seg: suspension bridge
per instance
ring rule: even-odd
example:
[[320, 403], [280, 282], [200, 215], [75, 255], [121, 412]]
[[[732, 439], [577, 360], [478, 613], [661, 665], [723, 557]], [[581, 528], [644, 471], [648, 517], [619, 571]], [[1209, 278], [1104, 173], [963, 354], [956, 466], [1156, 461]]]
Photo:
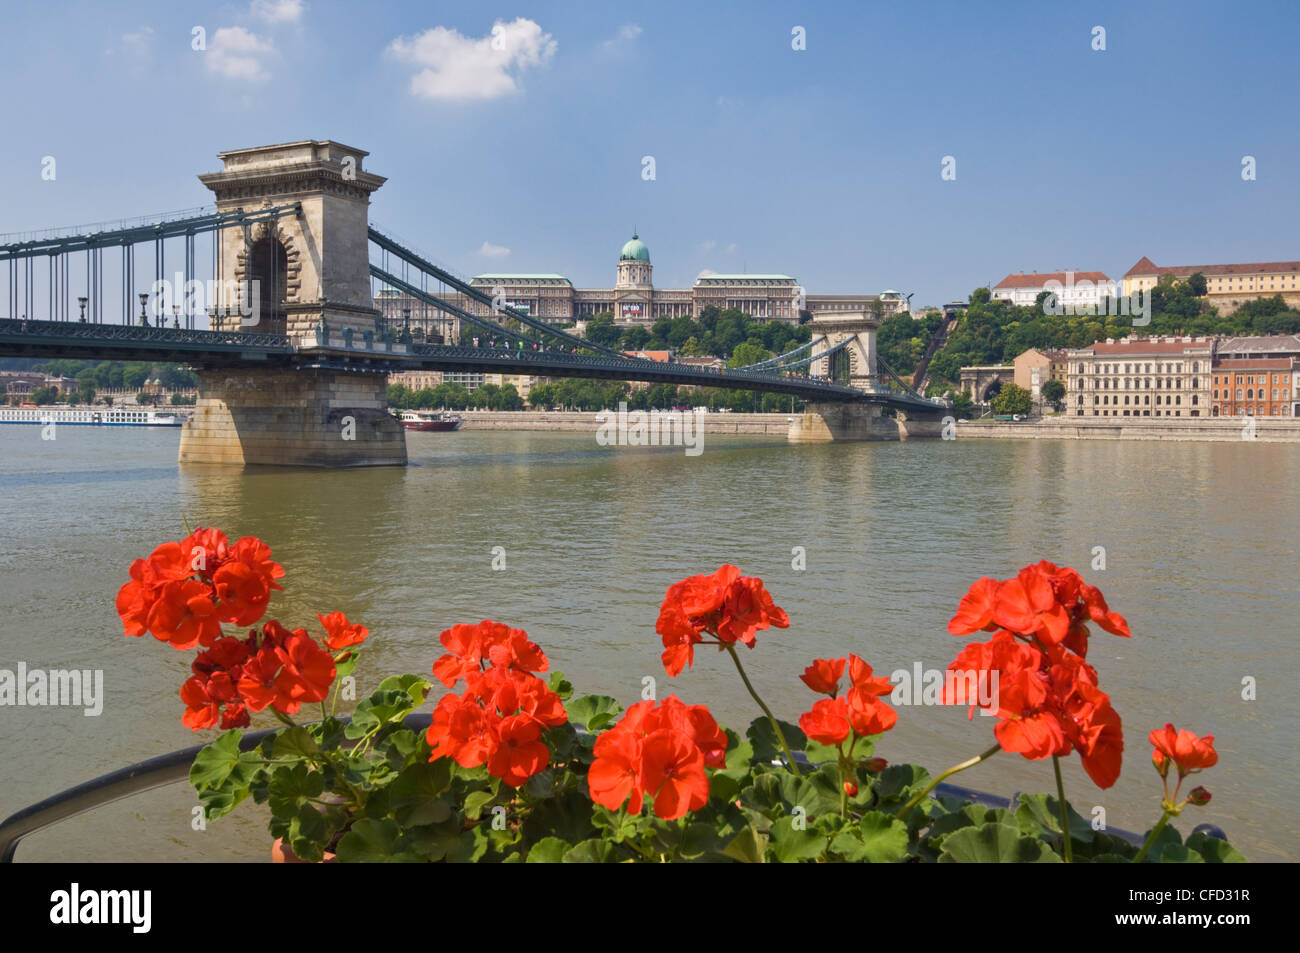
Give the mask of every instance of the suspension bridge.
[[[385, 407], [386, 376], [404, 370], [479, 371], [497, 374], [589, 378], [739, 389], [794, 395], [808, 407], [791, 425], [791, 440], [882, 439], [934, 434], [948, 406], [915, 393], [875, 352], [875, 319], [864, 313], [814, 316], [812, 340], [784, 354], [746, 367], [714, 369], [640, 359], [596, 344], [517, 309], [368, 222], [369, 196], [387, 180], [361, 168], [367, 153], [326, 139], [221, 152], [225, 169], [198, 177], [215, 195], [215, 206], [169, 216], [104, 224], [84, 229], [0, 236], [0, 266], [7, 270], [7, 315], [0, 319], [0, 356], [179, 362], [197, 369], [199, 400], [181, 435], [180, 460], [197, 463], [338, 466], [405, 464], [405, 433]], [[412, 305], [398, 316], [374, 307], [382, 293], [397, 294]], [[457, 327], [459, 334], [433, 333], [430, 315], [441, 328]]]

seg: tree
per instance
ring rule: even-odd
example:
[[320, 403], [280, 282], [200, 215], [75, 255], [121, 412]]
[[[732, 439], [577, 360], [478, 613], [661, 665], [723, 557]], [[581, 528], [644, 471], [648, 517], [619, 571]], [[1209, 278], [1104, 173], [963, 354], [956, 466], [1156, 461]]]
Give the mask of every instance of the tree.
[[633, 351], [643, 349], [651, 339], [651, 334], [644, 327], [635, 326], [623, 331], [620, 340], [620, 348]]
[[131, 364], [123, 371], [123, 386], [128, 389], [133, 390], [139, 390], [148, 378], [150, 368], [149, 365], [135, 364]]
[[47, 405], [55, 402], [57, 398], [57, 394], [54, 389], [46, 387], [37, 387], [32, 390], [30, 397], [31, 401], [38, 405]]
[[1188, 279], [1187, 284], [1190, 291], [1195, 297], [1204, 297], [1208, 291], [1208, 283], [1203, 273], [1199, 272], [1195, 272]]
[[994, 414], [1013, 414], [1028, 415], [1032, 408], [1032, 396], [1030, 391], [1008, 381], [990, 403]]
[[586, 329], [586, 339], [595, 344], [606, 347], [616, 347], [621, 333], [615, 326], [612, 312], [602, 312], [589, 320]]
[[523, 410], [524, 403], [514, 384], [507, 383], [503, 385], [493, 399], [492, 404], [492, 410], [511, 411]]
[[1043, 399], [1050, 403], [1054, 410], [1060, 411], [1064, 403], [1066, 391], [1064, 384], [1060, 380], [1052, 379], [1044, 383], [1041, 388], [1041, 392]]
[[953, 412], [956, 417], [960, 419], [971, 419], [974, 411], [974, 405], [972, 400], [967, 392], [962, 391], [955, 394], [953, 398]]
[[734, 368], [743, 367], [761, 362], [773, 356], [768, 351], [752, 340], [742, 342], [735, 347], [730, 358], [727, 363], [727, 367]]

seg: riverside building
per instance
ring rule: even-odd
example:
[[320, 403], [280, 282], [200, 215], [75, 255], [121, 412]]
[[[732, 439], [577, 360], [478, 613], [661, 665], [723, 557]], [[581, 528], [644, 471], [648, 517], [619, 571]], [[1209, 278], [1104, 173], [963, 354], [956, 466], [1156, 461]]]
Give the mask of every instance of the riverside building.
[[1109, 340], [1066, 352], [1067, 372], [1067, 413], [1072, 416], [1100, 417], [1211, 417], [1212, 367], [1214, 342], [1208, 337], [1161, 337], [1157, 338]]

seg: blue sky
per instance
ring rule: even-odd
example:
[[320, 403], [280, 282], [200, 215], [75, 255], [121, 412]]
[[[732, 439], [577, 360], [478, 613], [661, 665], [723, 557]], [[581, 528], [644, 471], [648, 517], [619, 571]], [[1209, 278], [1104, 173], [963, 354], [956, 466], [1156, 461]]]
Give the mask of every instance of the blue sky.
[[[202, 205], [210, 196], [194, 176], [217, 169], [219, 150], [306, 138], [333, 138], [370, 152], [366, 167], [390, 179], [374, 198], [371, 218], [461, 271], [561, 272], [583, 287], [612, 286], [618, 250], [635, 225], [651, 250], [656, 286], [685, 287], [703, 270], [790, 273], [811, 292], [915, 291], [914, 304], [938, 304], [1019, 270], [1100, 269], [1117, 278], [1144, 254], [1161, 264], [1299, 259], [1300, 129], [1295, 121], [1297, 5], [1246, 3], [539, 3], [410, 3], [244, 0], [238, 3], [6, 3], [1, 34], [0, 232], [78, 224]], [[956, 180], [940, 180], [942, 157], [956, 158]], [[1242, 157], [1255, 156], [1257, 180], [1242, 181]], [[57, 160], [55, 181], [41, 180], [43, 157]], [[1106, 50], [1093, 51], [1093, 27], [1105, 27]], [[806, 50], [791, 49], [795, 26], [806, 31]], [[191, 49], [194, 27], [203, 27], [206, 50]], [[655, 180], [641, 177], [646, 155], [655, 159]]]

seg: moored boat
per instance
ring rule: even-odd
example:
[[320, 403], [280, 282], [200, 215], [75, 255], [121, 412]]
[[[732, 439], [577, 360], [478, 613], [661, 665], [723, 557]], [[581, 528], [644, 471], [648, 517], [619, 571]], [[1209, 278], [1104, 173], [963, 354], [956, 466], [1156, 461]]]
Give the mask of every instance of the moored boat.
[[460, 416], [446, 411], [438, 412], [404, 411], [398, 416], [406, 430], [443, 432], [459, 430], [462, 420]]

